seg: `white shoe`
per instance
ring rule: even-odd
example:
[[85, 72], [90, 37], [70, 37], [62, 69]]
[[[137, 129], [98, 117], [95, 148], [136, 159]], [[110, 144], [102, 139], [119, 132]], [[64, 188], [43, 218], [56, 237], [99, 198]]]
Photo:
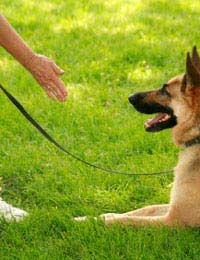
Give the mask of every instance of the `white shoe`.
[[16, 208], [2, 200], [2, 198], [0, 198], [0, 217], [4, 218], [8, 222], [13, 220], [17, 221], [21, 221], [24, 217], [28, 215], [28, 213], [23, 210]]

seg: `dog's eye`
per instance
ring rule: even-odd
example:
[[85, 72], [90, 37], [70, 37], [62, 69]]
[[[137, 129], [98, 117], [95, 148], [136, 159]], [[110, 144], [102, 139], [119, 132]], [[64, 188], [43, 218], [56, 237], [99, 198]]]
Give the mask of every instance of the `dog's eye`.
[[167, 84], [164, 84], [160, 91], [160, 92], [162, 95], [166, 95], [170, 97], [171, 97], [170, 93], [166, 90], [167, 86]]

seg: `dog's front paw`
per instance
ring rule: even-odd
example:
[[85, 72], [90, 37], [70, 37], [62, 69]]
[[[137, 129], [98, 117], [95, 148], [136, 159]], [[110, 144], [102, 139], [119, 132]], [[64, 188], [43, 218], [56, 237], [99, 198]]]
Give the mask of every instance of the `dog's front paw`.
[[119, 217], [120, 216], [122, 215], [118, 213], [105, 213], [107, 214], [102, 214], [101, 213], [100, 218], [105, 220], [106, 222], [106, 220], [115, 219]]
[[107, 227], [111, 226], [110, 225], [115, 223], [117, 219], [121, 216], [121, 214], [113, 213], [108, 213], [100, 215], [100, 218], [103, 219]]
[[9, 222], [13, 220], [18, 221], [16, 222], [23, 220], [24, 217], [28, 215], [29, 214], [25, 211], [21, 209], [13, 207], [13, 206], [0, 199], [0, 217], [4, 218], [5, 220]]
[[101, 214], [100, 217], [101, 218], [105, 220], [112, 218], [113, 218], [118, 214], [114, 213], [104, 213], [106, 214]]
[[96, 217], [89, 217], [83, 216], [81, 217], [75, 217], [74, 220], [78, 222], [86, 221], [91, 220], [95, 220], [96, 221], [99, 219]]
[[85, 221], [88, 219], [86, 216], [81, 216], [83, 217], [75, 217], [74, 220], [78, 222]]
[[98, 218], [94, 217], [93, 218], [89, 218], [85, 216], [79, 217], [75, 217], [74, 220], [78, 222], [86, 221], [90, 219], [96, 220], [100, 219], [104, 221], [107, 226], [110, 226], [108, 225], [115, 222], [115, 218], [116, 220], [120, 215], [121, 214], [111, 213], [107, 213], [105, 214], [101, 214]]

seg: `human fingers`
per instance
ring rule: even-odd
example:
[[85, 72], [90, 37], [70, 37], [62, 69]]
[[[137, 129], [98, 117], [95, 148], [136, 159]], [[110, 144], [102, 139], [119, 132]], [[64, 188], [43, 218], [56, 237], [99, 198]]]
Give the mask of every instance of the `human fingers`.
[[48, 87], [44, 87], [44, 89], [46, 93], [50, 99], [55, 100], [55, 96], [52, 91], [51, 88], [52, 87], [46, 86]]
[[52, 81], [53, 82], [49, 82], [48, 86], [49, 84], [49, 89], [52, 94], [60, 101], [65, 101], [65, 97], [61, 92], [60, 90], [54, 82]]
[[67, 90], [65, 85], [61, 79], [57, 77], [55, 78], [54, 79], [54, 84], [56, 85], [57, 89], [63, 97], [65, 100], [67, 95]]
[[63, 70], [54, 63], [54, 60], [53, 62], [52, 60], [51, 65], [55, 73], [59, 75], [63, 75], [64, 74], [64, 70]]

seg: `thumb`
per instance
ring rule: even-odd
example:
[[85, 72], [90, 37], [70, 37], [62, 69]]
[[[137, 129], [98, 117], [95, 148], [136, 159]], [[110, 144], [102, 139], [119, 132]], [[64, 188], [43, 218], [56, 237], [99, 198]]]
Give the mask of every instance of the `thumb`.
[[53, 62], [52, 65], [52, 67], [55, 73], [59, 75], [60, 75], [64, 74], [64, 70], [63, 70], [60, 68]]

